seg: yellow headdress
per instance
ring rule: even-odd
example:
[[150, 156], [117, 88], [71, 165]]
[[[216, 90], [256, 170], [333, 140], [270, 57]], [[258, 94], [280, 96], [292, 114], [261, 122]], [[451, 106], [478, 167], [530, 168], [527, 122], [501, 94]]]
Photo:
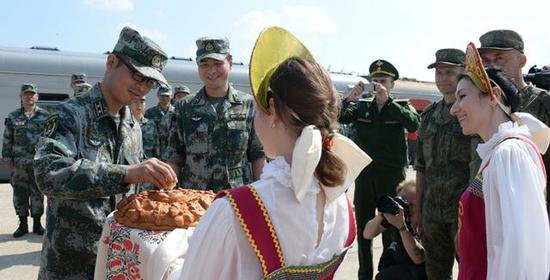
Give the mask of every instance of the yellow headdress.
[[313, 60], [313, 56], [305, 46], [293, 35], [285, 29], [278, 27], [268, 27], [261, 32], [257, 39], [251, 55], [249, 67], [250, 82], [253, 95], [256, 101], [264, 111], [268, 108], [267, 94], [269, 89], [269, 81], [273, 73], [282, 62], [291, 57], [300, 57]]
[[467, 46], [466, 52], [465, 53], [466, 67], [465, 71], [467, 76], [471, 79], [478, 89], [483, 93], [493, 95], [492, 87], [487, 72], [486, 72], [481, 58], [477, 49], [471, 41]]

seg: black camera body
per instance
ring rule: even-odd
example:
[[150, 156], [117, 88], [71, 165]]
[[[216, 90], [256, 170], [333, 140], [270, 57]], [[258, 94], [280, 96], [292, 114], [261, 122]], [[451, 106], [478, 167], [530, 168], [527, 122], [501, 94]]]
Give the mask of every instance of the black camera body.
[[529, 69], [528, 74], [524, 74], [524, 79], [529, 82], [530, 82], [536, 86], [536, 87], [547, 90], [550, 90], [550, 71], [549, 69], [545, 69], [537, 68], [535, 64], [534, 66]]
[[[396, 215], [399, 213], [399, 205], [404, 209], [405, 222], [410, 231], [413, 228], [410, 224], [410, 211], [409, 204], [408, 200], [400, 196], [391, 197], [386, 195], [381, 197], [377, 201], [377, 206], [378, 212], [387, 214]], [[386, 228], [392, 227], [390, 223], [383, 217], [382, 226]]]
[[379, 212], [384, 213], [395, 215], [399, 214], [399, 205], [403, 208], [405, 212], [405, 216], [408, 216], [409, 208], [409, 202], [404, 198], [400, 196], [391, 197], [386, 195], [379, 198], [377, 202], [377, 208]]

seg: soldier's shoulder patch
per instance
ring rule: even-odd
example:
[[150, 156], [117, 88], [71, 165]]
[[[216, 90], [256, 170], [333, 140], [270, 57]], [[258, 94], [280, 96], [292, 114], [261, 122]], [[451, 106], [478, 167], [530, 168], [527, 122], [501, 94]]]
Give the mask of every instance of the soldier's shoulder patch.
[[44, 133], [42, 134], [46, 137], [52, 137], [57, 129], [59, 121], [59, 117], [57, 114], [53, 114], [52, 116], [51, 114], [45, 122]]

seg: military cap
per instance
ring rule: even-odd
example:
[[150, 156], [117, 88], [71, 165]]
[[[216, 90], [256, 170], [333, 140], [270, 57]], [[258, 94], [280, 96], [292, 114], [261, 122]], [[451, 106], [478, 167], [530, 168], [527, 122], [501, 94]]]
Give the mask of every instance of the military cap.
[[34, 84], [30, 83], [23, 83], [21, 87], [21, 93], [30, 92], [38, 93], [37, 92], [37, 88]]
[[199, 62], [206, 58], [211, 58], [217, 60], [225, 60], [230, 54], [230, 49], [229, 40], [225, 37], [202, 37], [196, 40], [197, 49], [196, 54], [196, 61]]
[[451, 48], [444, 48], [446, 49], [441, 49], [437, 51], [435, 55], [437, 60], [426, 68], [431, 69], [436, 67], [436, 66], [440, 64], [452, 66], [465, 66], [465, 54], [462, 50]]
[[71, 82], [75, 83], [80, 82], [86, 82], [86, 74], [84, 73], [73, 73], [71, 76]]
[[90, 91], [92, 89], [92, 85], [88, 84], [90, 83], [83, 82], [79, 82], [75, 84], [75, 93], [79, 93], [86, 92]]
[[382, 59], [377, 59], [379, 60], [376, 60], [371, 64], [369, 68], [369, 72], [371, 77], [378, 75], [384, 75], [392, 77], [395, 80], [399, 79], [399, 74], [396, 68], [389, 62]]
[[157, 92], [160, 96], [172, 96], [172, 93], [170, 88], [168, 87], [160, 87]]
[[121, 54], [126, 58], [128, 63], [132, 65], [135, 69], [137, 71], [146, 77], [156, 80], [163, 86], [169, 87], [168, 83], [162, 73], [163, 68], [166, 66], [168, 58], [165, 52], [160, 47], [160, 46], [146, 36], [142, 36], [139, 32], [129, 27], [124, 27], [121, 32], [118, 41], [113, 50], [113, 54]]
[[514, 49], [520, 51], [518, 52], [524, 53], [524, 43], [521, 37], [517, 32], [510, 30], [503, 30], [493, 30], [488, 32], [484, 34], [479, 38], [481, 45], [478, 49], [480, 52], [487, 49], [508, 50]]
[[189, 87], [188, 87], [184, 85], [180, 86], [175, 87], [174, 92], [176, 94], [181, 92], [185, 93], [190, 94], [190, 90]]

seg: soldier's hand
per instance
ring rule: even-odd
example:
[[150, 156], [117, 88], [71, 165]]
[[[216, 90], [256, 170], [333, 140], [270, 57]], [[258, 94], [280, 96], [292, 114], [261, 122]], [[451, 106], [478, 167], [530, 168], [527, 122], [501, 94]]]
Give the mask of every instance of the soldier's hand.
[[130, 184], [152, 183], [161, 189], [173, 188], [177, 182], [177, 176], [169, 165], [155, 158], [151, 158], [142, 162], [138, 164], [133, 165], [129, 165], [126, 174], [124, 178], [124, 182]]
[[350, 94], [347, 98], [346, 96], [346, 100], [350, 102], [354, 102], [358, 101], [364, 91], [365, 84], [361, 81], [360, 80], [350, 92]]
[[372, 83], [374, 86], [374, 91], [376, 102], [378, 105], [382, 105], [385, 104], [389, 97], [389, 95], [388, 91], [385, 86], [384, 86], [381, 84], [376, 82], [372, 82]]

